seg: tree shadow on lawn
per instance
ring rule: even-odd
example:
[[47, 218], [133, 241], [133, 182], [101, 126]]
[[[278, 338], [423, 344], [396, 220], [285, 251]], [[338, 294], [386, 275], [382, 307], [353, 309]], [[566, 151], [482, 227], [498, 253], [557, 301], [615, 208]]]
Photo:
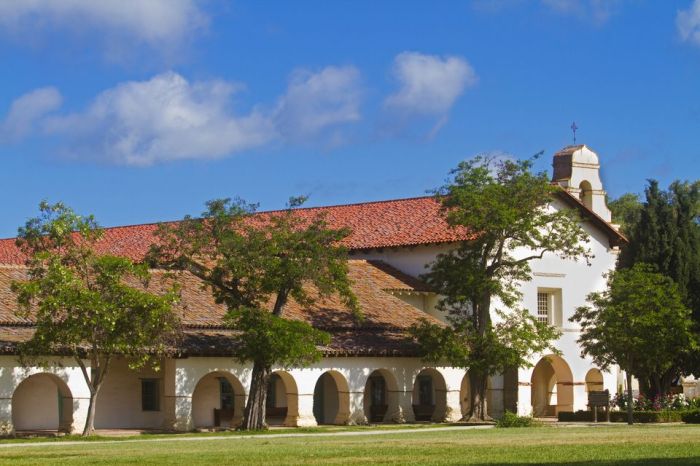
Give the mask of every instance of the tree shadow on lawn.
[[[570, 461], [554, 460], [546, 462], [528, 462], [528, 461], [508, 463], [506, 464], [523, 465], [549, 465], [586, 466], [654, 466], [662, 465], [667, 466], [695, 466], [700, 465], [700, 456], [683, 458], [650, 458], [638, 459], [616, 460], [600, 460], [578, 461], [579, 460]], [[493, 463], [481, 463], [474, 466], [493, 466]]]

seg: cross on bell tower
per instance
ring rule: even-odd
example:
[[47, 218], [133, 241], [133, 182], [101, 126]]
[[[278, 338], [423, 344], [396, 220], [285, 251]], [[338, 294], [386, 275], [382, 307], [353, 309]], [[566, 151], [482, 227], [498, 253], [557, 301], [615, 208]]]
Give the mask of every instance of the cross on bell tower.
[[573, 133], [573, 140], [574, 146], [576, 143], [576, 132], [578, 129], [578, 127], [574, 121], [571, 126], [571, 129]]

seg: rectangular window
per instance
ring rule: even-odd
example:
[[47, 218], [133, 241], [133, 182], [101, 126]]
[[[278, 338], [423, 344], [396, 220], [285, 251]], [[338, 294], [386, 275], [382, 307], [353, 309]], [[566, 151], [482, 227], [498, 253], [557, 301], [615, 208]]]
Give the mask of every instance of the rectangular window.
[[370, 377], [371, 403], [372, 406], [382, 406], [386, 404], [386, 390], [385, 381], [383, 377], [379, 376]]
[[545, 323], [550, 323], [550, 319], [552, 308], [552, 297], [551, 293], [545, 292], [538, 292], [537, 297], [537, 321]]
[[141, 379], [141, 388], [142, 410], [145, 411], [160, 411], [159, 400], [160, 396], [159, 389], [159, 379]]
[[220, 395], [220, 407], [222, 410], [227, 409], [233, 409], [234, 405], [234, 394], [232, 386], [228, 380], [223, 377], [219, 377]]
[[418, 376], [419, 403], [420, 405], [429, 406], [434, 406], [432, 376]]
[[276, 397], [277, 388], [276, 385], [276, 377], [278, 377], [274, 374], [270, 376], [269, 381], [267, 386], [266, 407], [269, 408], [275, 408], [277, 404]]

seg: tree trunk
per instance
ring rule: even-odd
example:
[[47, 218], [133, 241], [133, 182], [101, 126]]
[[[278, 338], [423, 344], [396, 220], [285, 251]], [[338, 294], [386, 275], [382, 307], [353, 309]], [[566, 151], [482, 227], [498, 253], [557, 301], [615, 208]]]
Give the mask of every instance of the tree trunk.
[[87, 416], [82, 436], [89, 436], [94, 434], [94, 421], [96, 409], [96, 402], [98, 393], [96, 389], [91, 388], [90, 393], [90, 398]]
[[627, 393], [627, 412], [628, 424], [631, 425], [633, 424], [633, 409], [632, 386], [632, 376], [629, 370], [626, 371]]
[[479, 374], [470, 370], [469, 374], [470, 386], [470, 391], [471, 411], [469, 415], [465, 420], [467, 422], [480, 422], [489, 421], [493, 419], [487, 414], [487, 405], [486, 396], [488, 375]]
[[241, 430], [262, 430], [268, 428], [265, 419], [267, 388], [271, 372], [271, 368], [255, 362], [253, 368], [251, 379], [250, 391], [246, 405], [243, 421], [240, 427]]

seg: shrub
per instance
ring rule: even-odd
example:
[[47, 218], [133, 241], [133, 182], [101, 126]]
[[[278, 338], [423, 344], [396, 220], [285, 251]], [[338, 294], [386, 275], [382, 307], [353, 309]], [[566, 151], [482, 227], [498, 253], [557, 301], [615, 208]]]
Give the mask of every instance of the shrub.
[[536, 425], [534, 419], [530, 416], [519, 416], [514, 413], [509, 411], [505, 411], [504, 415], [497, 421], [496, 426], [499, 427], [509, 428], [510, 427], [530, 427]]
[[700, 409], [692, 409], [682, 413], [681, 417], [683, 422], [688, 423], [696, 424], [700, 424]]
[[[633, 411], [633, 419], [635, 423], [656, 423], [679, 422], [682, 420], [682, 415], [686, 412], [671, 410], [662, 410], [658, 411]], [[575, 412], [560, 412], [557, 419], [562, 422], [593, 422], [594, 418], [592, 411], [579, 411]], [[627, 411], [610, 411], [610, 422], [627, 422]], [[598, 422], [605, 422], [605, 412], [599, 409], [598, 416]]]

